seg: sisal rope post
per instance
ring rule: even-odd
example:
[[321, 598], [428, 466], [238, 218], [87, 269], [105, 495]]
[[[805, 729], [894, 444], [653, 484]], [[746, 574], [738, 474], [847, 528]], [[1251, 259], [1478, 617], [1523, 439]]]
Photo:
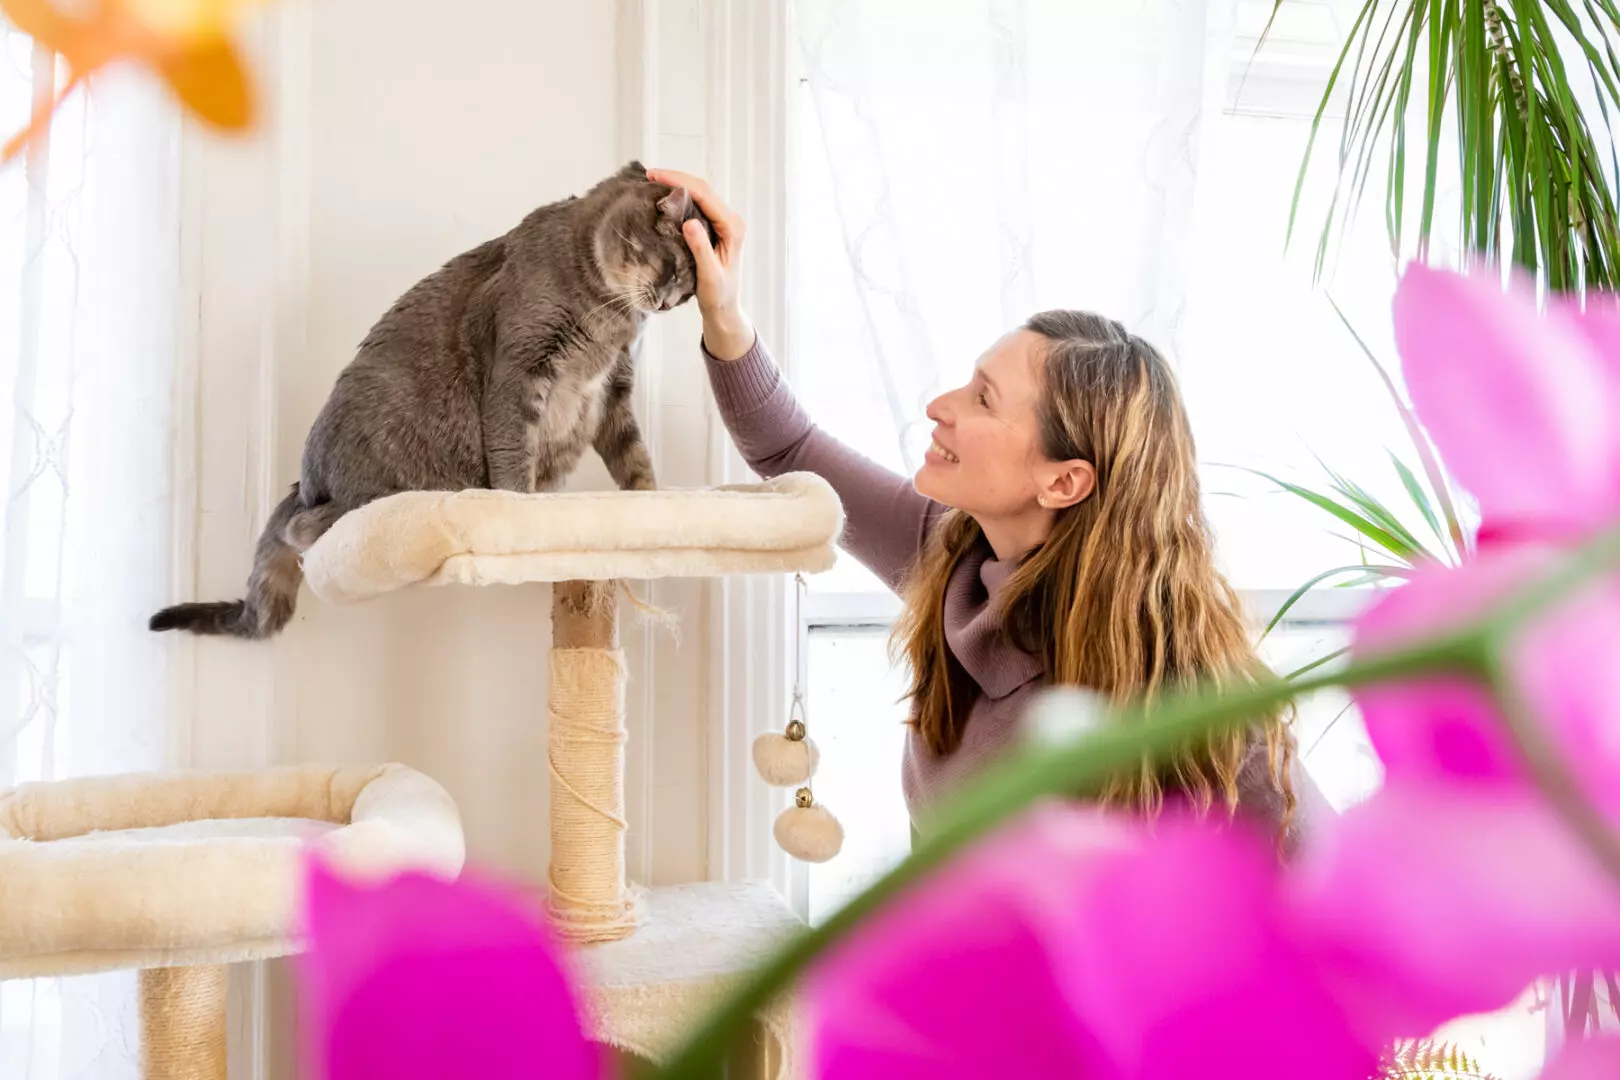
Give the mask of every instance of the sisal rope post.
[[200, 965], [187, 967], [142, 969], [139, 973], [139, 998], [142, 1034], [142, 1069], [145, 1080], [227, 1080], [227, 967], [223, 965]]
[[571, 581], [554, 585], [552, 613], [553, 640], [549, 663], [550, 866], [548, 908], [560, 936], [577, 944], [623, 939], [636, 929], [635, 911], [626, 886], [624, 773], [626, 672], [618, 636], [615, 583]]

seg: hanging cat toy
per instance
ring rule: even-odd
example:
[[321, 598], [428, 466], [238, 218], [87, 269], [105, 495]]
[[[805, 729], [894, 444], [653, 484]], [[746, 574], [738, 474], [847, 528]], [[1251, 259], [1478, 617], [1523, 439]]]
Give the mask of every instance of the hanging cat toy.
[[802, 600], [807, 585], [802, 575], [795, 574], [794, 685], [788, 721], [783, 732], [765, 732], [755, 739], [751, 751], [757, 772], [766, 783], [779, 787], [796, 787], [794, 805], [783, 810], [776, 820], [772, 831], [778, 845], [791, 856], [804, 862], [823, 863], [838, 855], [844, 836], [842, 826], [829, 810], [815, 802], [810, 783], [819, 763], [819, 750], [809, 735], [802, 681]]

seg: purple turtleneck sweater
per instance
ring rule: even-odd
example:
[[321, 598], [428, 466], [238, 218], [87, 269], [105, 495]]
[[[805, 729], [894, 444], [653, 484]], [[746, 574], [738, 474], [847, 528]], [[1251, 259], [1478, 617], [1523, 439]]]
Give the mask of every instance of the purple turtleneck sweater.
[[[736, 361], [722, 361], [703, 350], [719, 413], [746, 462], [766, 478], [800, 470], [824, 477], [841, 498], [847, 519], [841, 545], [892, 588], [896, 588], [920, 551], [929, 530], [946, 507], [917, 493], [910, 480], [879, 466], [815, 426], [803, 410], [759, 341]], [[978, 688], [957, 750], [944, 756], [932, 753], [914, 728], [908, 733], [902, 775], [905, 799], [914, 824], [925, 830], [930, 807], [965, 777], [998, 756], [1018, 738], [1021, 714], [1044, 680], [1039, 660], [1005, 640], [995, 599], [1014, 567], [995, 559], [987, 544], [962, 559], [948, 580], [945, 610], [946, 638], [949, 648]], [[1280, 821], [1283, 801], [1270, 778], [1263, 741], [1255, 740], [1239, 777], [1240, 812], [1274, 824]], [[1300, 769], [1293, 776], [1302, 811], [1321, 799]]]

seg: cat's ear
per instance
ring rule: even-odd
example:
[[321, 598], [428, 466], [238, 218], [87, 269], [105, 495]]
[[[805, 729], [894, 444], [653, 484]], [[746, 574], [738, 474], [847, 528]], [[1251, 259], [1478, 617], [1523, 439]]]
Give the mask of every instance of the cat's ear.
[[669, 194], [661, 198], [658, 203], [658, 210], [661, 216], [668, 218], [679, 224], [684, 222], [692, 208], [692, 201], [689, 192], [684, 188], [676, 187], [671, 190]]
[[646, 170], [643, 164], [638, 160], [632, 160], [621, 169], [617, 175], [619, 179], [642, 182], [647, 180]]

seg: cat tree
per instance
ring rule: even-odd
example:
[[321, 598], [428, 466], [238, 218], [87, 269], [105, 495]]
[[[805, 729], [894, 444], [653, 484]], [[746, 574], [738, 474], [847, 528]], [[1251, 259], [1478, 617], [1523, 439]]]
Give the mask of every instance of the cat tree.
[[[409, 492], [384, 498], [344, 516], [304, 556], [305, 579], [317, 596], [336, 603], [356, 602], [412, 585], [552, 583], [548, 748], [551, 846], [547, 907], [558, 932], [577, 946], [595, 1038], [655, 1061], [673, 1050], [688, 1025], [738, 977], [800, 924], [770, 886], [708, 884], [634, 890], [627, 882], [624, 850], [625, 670], [616, 619], [617, 580], [823, 571], [831, 567], [843, 520], [840, 504], [828, 484], [811, 474], [790, 474], [765, 483], [708, 489], [525, 495], [499, 491]], [[778, 1002], [759, 1017], [778, 1045], [777, 1075], [791, 1071], [792, 1026], [787, 1006]]]

